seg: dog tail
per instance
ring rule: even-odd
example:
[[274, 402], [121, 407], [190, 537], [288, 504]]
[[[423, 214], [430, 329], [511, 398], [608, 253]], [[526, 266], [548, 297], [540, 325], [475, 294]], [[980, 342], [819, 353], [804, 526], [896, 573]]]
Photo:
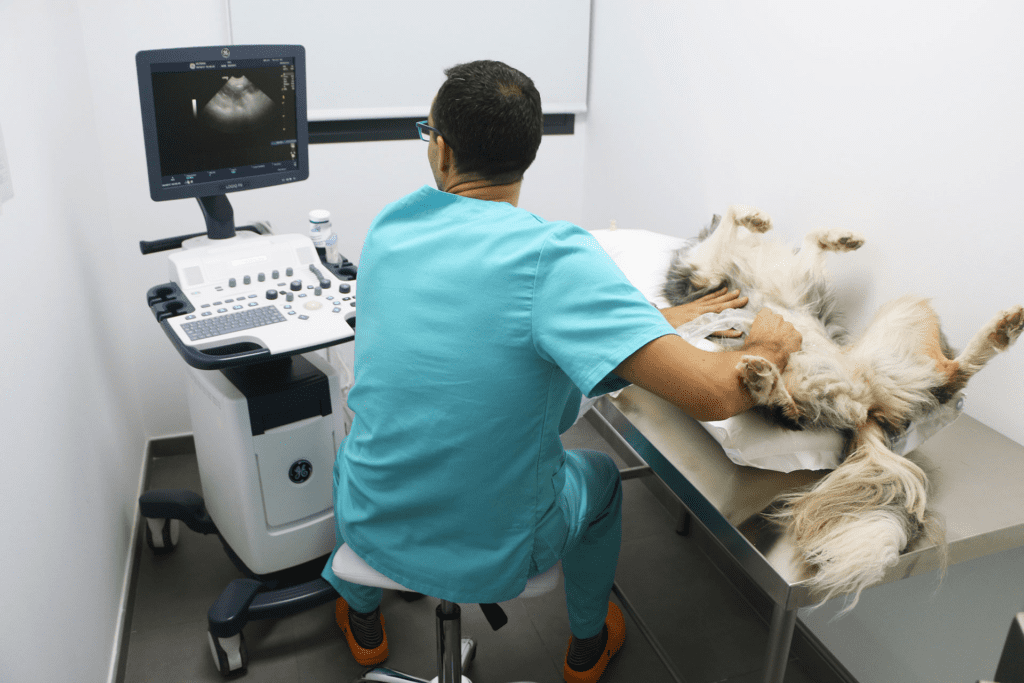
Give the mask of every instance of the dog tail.
[[842, 616], [856, 605], [863, 590], [881, 580], [887, 569], [897, 563], [901, 552], [914, 540], [924, 535], [943, 551], [941, 566], [945, 566], [945, 547], [942, 525], [926, 512], [927, 494], [925, 473], [914, 463], [892, 452], [880, 427], [870, 422], [857, 432], [851, 453], [841, 465], [810, 489], [781, 497], [777, 502], [782, 503], [769, 517], [787, 528], [801, 554], [817, 570], [806, 583], [820, 604], [837, 595], [850, 594], [846, 606], [836, 616]]

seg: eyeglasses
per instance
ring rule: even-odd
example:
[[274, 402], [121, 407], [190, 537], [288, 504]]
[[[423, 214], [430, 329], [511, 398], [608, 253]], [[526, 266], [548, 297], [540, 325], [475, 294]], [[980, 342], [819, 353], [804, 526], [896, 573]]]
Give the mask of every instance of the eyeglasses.
[[428, 120], [415, 123], [419, 134], [420, 139], [429, 142], [430, 140], [430, 133], [432, 132], [438, 135], [443, 135], [440, 131], [428, 125]]

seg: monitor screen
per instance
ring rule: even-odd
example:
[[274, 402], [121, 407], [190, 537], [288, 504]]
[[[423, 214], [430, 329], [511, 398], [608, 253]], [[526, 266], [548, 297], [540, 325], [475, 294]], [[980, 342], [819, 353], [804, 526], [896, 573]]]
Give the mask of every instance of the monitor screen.
[[136, 57], [148, 171], [152, 198], [157, 201], [193, 197], [204, 197], [304, 180], [308, 177], [307, 133], [304, 49], [300, 46], [229, 46], [142, 51]]

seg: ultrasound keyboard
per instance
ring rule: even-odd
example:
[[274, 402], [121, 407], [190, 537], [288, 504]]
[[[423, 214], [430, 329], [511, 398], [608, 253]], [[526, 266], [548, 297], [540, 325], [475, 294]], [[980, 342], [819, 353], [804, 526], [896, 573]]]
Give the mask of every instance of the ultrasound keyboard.
[[211, 240], [203, 236], [186, 242], [182, 250], [169, 255], [172, 282], [152, 288], [146, 296], [152, 311], [187, 362], [196, 368], [211, 369], [314, 350], [353, 339], [356, 301], [356, 282], [338, 279], [319, 259], [312, 241], [305, 235], [259, 235], [241, 232], [227, 240]]
[[[193, 342], [200, 340], [280, 322], [285, 322], [286, 318], [273, 306], [260, 306], [216, 317], [183, 324], [181, 328]], [[251, 302], [248, 306], [253, 306], [256, 302]]]

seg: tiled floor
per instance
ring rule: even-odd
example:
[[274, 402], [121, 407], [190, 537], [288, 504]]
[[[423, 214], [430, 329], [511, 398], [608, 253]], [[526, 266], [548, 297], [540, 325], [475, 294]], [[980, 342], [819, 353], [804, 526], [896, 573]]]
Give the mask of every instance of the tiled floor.
[[[691, 539], [675, 534], [676, 520], [637, 478], [624, 482], [624, 529], [617, 583], [665, 648], [686, 683], [754, 683], [760, 680], [768, 627]], [[168, 555], [156, 556], [144, 546], [139, 554], [123, 675], [124, 683], [221, 681], [207, 643], [206, 611], [230, 580], [241, 576], [226, 557], [216, 537], [196, 534], [183, 527], [178, 547]], [[463, 635], [477, 639], [477, 657], [466, 674], [476, 683], [514, 682], [558, 683], [569, 632], [563, 592], [558, 590], [543, 596], [503, 603], [510, 623], [493, 633], [476, 605], [462, 606]], [[333, 603], [294, 616], [249, 623], [243, 632], [250, 658], [245, 682], [351, 682], [363, 669], [353, 661], [333, 620]], [[387, 666], [424, 678], [435, 676], [434, 600], [426, 598], [411, 603], [386, 590], [382, 610], [386, 617], [391, 653]], [[606, 683], [671, 683], [673, 679], [627, 616], [627, 642], [602, 679]], [[194, 453], [155, 457], [150, 464], [148, 488], [200, 488]], [[583, 419], [563, 437], [567, 447], [583, 447], [612, 452]], [[790, 660], [785, 683], [808, 683], [814, 680], [800, 669], [800, 661]]]

